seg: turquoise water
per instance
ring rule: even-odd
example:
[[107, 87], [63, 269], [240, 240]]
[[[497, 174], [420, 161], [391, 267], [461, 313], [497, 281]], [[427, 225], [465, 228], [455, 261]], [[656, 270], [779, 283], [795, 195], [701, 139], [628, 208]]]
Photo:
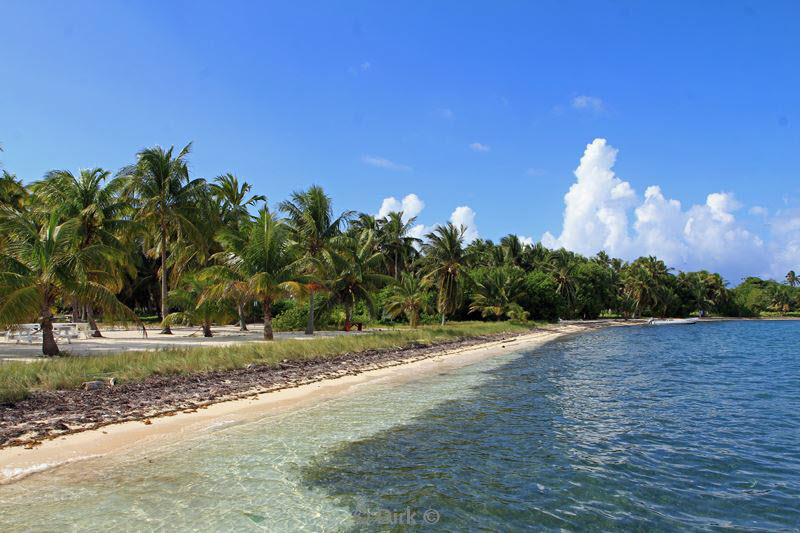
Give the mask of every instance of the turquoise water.
[[148, 455], [79, 463], [0, 488], [0, 530], [134, 530], [373, 531], [418, 528], [447, 531], [543, 529], [618, 531], [748, 530], [753, 531], [795, 530], [800, 527], [800, 361], [800, 322], [729, 322], [691, 326], [610, 329], [568, 338], [527, 353], [489, 360], [408, 383], [367, 387], [354, 394], [287, 415], [212, 427], [192, 440]]

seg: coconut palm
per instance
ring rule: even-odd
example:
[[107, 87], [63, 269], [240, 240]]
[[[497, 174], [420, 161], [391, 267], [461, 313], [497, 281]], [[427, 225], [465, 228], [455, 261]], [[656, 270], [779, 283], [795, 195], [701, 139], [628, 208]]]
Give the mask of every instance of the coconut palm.
[[331, 199], [321, 187], [314, 185], [307, 190], [292, 193], [291, 199], [280, 203], [280, 209], [286, 213], [292, 241], [302, 264], [300, 265], [309, 279], [307, 286], [309, 294], [309, 316], [305, 333], [311, 335], [314, 331], [314, 295], [322, 286], [322, 272], [318, 271], [319, 260], [325, 251], [329, 251], [341, 234], [341, 225], [354, 214], [349, 211], [334, 218]]
[[[161, 318], [168, 316], [168, 299], [169, 275], [167, 258], [172, 240], [202, 242], [202, 238], [194, 224], [195, 200], [197, 196], [205, 187], [205, 181], [201, 179], [190, 179], [186, 159], [191, 149], [191, 143], [183, 148], [177, 155], [173, 155], [174, 147], [165, 150], [160, 147], [144, 149], [137, 154], [137, 163], [122, 170], [120, 174], [126, 181], [126, 188], [134, 208], [135, 219], [149, 229], [146, 241], [148, 255], [160, 255], [161, 301]], [[172, 334], [169, 326], [164, 324], [162, 334]]]
[[[125, 266], [124, 246], [118, 237], [123, 231], [132, 229], [130, 222], [126, 216], [128, 205], [119, 195], [122, 183], [119, 179], [108, 181], [111, 172], [98, 168], [81, 170], [77, 176], [66, 170], [58, 170], [47, 173], [44, 180], [34, 185], [33, 190], [37, 200], [42, 203], [37, 207], [50, 211], [58, 210], [64, 218], [75, 219], [77, 223], [78, 239], [76, 245], [79, 250], [94, 244], [102, 244], [120, 251], [121, 261], [109, 265], [116, 274], [107, 287], [115, 292], [121, 290], [121, 271]], [[85, 302], [75, 302], [86, 305], [87, 319], [95, 337], [102, 337], [95, 319], [93, 306]], [[77, 314], [77, 309], [73, 309], [73, 314]]]
[[290, 231], [286, 224], [269, 212], [266, 208], [262, 208], [257, 219], [248, 226], [249, 230], [247, 244], [244, 249], [242, 258], [245, 268], [253, 274], [247, 279], [249, 291], [257, 301], [261, 302], [264, 318], [263, 335], [265, 340], [273, 340], [272, 317], [272, 304], [278, 299], [301, 294], [303, 290], [303, 278], [297, 275], [295, 268], [296, 263], [292, 254], [290, 236]]
[[202, 296], [202, 300], [231, 298], [231, 292], [238, 305], [255, 300], [261, 304], [264, 317], [263, 336], [265, 340], [273, 340], [272, 317], [272, 305], [278, 299], [303, 293], [302, 279], [294, 269], [296, 262], [292, 254], [289, 228], [264, 207], [255, 220], [243, 223], [240, 232], [227, 227], [217, 236], [225, 250], [215, 255], [217, 265], [207, 268], [201, 275], [212, 282]]
[[515, 266], [520, 267], [522, 266], [523, 254], [527, 246], [516, 234], [509, 234], [501, 239], [500, 243], [506, 263]]
[[386, 312], [394, 318], [404, 313], [412, 328], [416, 328], [418, 325], [420, 313], [428, 311], [428, 294], [426, 284], [418, 277], [404, 271], [399, 282], [392, 287], [387, 300], [386, 307]]
[[415, 246], [419, 246], [422, 240], [408, 235], [416, 220], [415, 217], [403, 222], [403, 212], [390, 212], [380, 226], [380, 248], [383, 250], [388, 272], [397, 280], [400, 276], [401, 271], [405, 269], [417, 253]]
[[216, 253], [210, 258], [215, 264], [206, 268], [199, 274], [201, 278], [209, 281], [210, 285], [206, 290], [206, 295], [228, 299], [235, 303], [241, 331], [248, 331], [245, 314], [245, 307], [254, 299], [248, 280], [251, 275], [243, 259], [251, 231], [249, 223], [245, 223], [239, 226], [221, 228], [215, 238], [222, 247], [222, 251]]
[[508, 315], [513, 310], [520, 308], [517, 302], [524, 294], [525, 290], [522, 277], [511, 274], [504, 268], [493, 268], [487, 272], [483, 279], [475, 281], [475, 291], [472, 295], [472, 302], [469, 307], [470, 312], [480, 312], [483, 318], [492, 316], [498, 319]]
[[209, 187], [211, 194], [221, 205], [222, 224], [226, 225], [237, 224], [246, 219], [250, 218], [250, 214], [248, 208], [254, 206], [259, 202], [266, 202], [266, 197], [262, 195], [253, 195], [248, 198], [248, 195], [252, 189], [251, 185], [245, 182], [240, 185], [237, 177], [230, 173], [215, 177], [214, 182]]
[[17, 179], [15, 175], [9, 173], [4, 170], [0, 173], [0, 206], [5, 205], [17, 209], [21, 209], [28, 199], [28, 192], [22, 184], [21, 180]]
[[457, 227], [450, 222], [446, 225], [438, 225], [433, 232], [426, 235], [427, 240], [422, 247], [425, 256], [424, 260], [427, 271], [425, 279], [434, 284], [438, 289], [437, 304], [437, 310], [442, 316], [440, 324], [444, 325], [447, 315], [453, 313], [459, 306], [462, 294], [462, 285], [469, 257], [463, 248], [465, 226]]
[[181, 278], [177, 287], [171, 290], [169, 296], [172, 306], [183, 310], [171, 313], [164, 318], [163, 322], [168, 325], [181, 324], [188, 325], [201, 324], [204, 337], [213, 337], [211, 326], [212, 322], [224, 322], [231, 317], [230, 308], [225, 304], [225, 300], [220, 298], [202, 298], [209, 286], [210, 282], [194, 273], [189, 273]]
[[392, 281], [392, 277], [377, 273], [383, 261], [383, 253], [375, 251], [373, 231], [365, 231], [358, 237], [343, 237], [337, 249], [327, 250], [317, 259], [320, 263], [319, 271], [326, 272], [324, 286], [331, 296], [330, 302], [342, 304], [345, 309], [345, 330], [349, 331], [351, 325], [354, 306], [360, 301], [365, 303], [371, 314], [374, 314], [374, 306], [371, 294], [378, 287]]
[[94, 244], [81, 248], [75, 245], [81, 239], [79, 222], [75, 217], [59, 224], [59, 214], [54, 212], [40, 225], [30, 213], [22, 213], [3, 206], [0, 210], [0, 231], [8, 237], [7, 245], [0, 253], [0, 324], [10, 326], [35, 319], [40, 323], [43, 339], [42, 350], [45, 355], [59, 355], [59, 350], [53, 334], [53, 310], [59, 301], [74, 295], [91, 305], [100, 305], [111, 317], [119, 317], [141, 323], [134, 313], [120, 302], [107, 286], [114, 277], [111, 266], [119, 259], [119, 251], [102, 244]]
[[575, 310], [575, 303], [577, 291], [576, 278], [576, 269], [578, 264], [570, 253], [562, 248], [551, 253], [548, 262], [543, 265], [552, 275], [556, 282], [556, 292], [565, 302], [571, 316]]
[[797, 276], [795, 272], [796, 271], [790, 270], [786, 275], [785, 279], [787, 284], [791, 286], [791, 287], [795, 287], [798, 283], [800, 280]]

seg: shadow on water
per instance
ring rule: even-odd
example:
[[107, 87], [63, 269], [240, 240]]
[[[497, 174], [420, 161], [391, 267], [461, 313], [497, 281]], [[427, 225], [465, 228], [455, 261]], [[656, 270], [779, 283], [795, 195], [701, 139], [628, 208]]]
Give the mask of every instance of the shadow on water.
[[556, 342], [497, 368], [466, 399], [447, 401], [405, 423], [328, 451], [300, 470], [307, 488], [323, 491], [350, 510], [358, 530], [401, 530], [436, 523], [436, 530], [591, 529], [595, 530], [794, 529], [800, 524], [796, 503], [800, 495], [800, 454], [796, 451], [800, 406], [795, 393], [800, 380], [800, 364], [793, 354], [799, 338], [797, 324], [732, 322], [700, 325], [605, 330]]

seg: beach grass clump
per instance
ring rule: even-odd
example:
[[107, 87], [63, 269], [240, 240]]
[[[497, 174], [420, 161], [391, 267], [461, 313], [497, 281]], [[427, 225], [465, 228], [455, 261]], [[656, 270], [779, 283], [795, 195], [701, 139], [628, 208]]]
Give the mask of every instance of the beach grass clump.
[[264, 365], [276, 365], [285, 360], [291, 361], [314, 360], [377, 349], [392, 349], [491, 334], [529, 331], [531, 327], [505, 322], [462, 322], [439, 326], [425, 326], [415, 329], [399, 328], [367, 334], [265, 342], [251, 342], [221, 347], [186, 348], [155, 351], [122, 352], [99, 356], [61, 357], [32, 362], [7, 362], [0, 365], [0, 403], [20, 401], [36, 390], [58, 390], [79, 388], [86, 381], [115, 378], [117, 383], [134, 382], [154, 376], [197, 374], [241, 368], [251, 364]]

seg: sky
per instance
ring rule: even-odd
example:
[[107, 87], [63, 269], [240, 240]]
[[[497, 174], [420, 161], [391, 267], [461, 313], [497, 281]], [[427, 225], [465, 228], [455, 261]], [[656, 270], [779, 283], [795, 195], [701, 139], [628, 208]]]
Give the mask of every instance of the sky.
[[416, 216], [415, 235], [449, 220], [467, 225], [467, 238], [498, 239], [507, 233], [592, 255], [601, 249], [626, 259], [655, 253], [678, 271], [705, 268], [721, 272], [733, 286], [748, 274], [782, 279], [788, 269], [800, 270], [800, 197], [797, 162], [800, 145], [800, 2], [687, 2], [562, 1], [554, 2], [119, 2], [3, 1], [0, 5], [0, 142], [2, 167], [29, 183], [50, 170], [101, 166], [115, 171], [132, 161], [142, 147], [193, 144], [190, 165], [194, 176], [208, 178], [232, 171], [275, 204], [294, 191], [319, 183], [333, 197], [335, 209], [381, 214], [397, 208]]

